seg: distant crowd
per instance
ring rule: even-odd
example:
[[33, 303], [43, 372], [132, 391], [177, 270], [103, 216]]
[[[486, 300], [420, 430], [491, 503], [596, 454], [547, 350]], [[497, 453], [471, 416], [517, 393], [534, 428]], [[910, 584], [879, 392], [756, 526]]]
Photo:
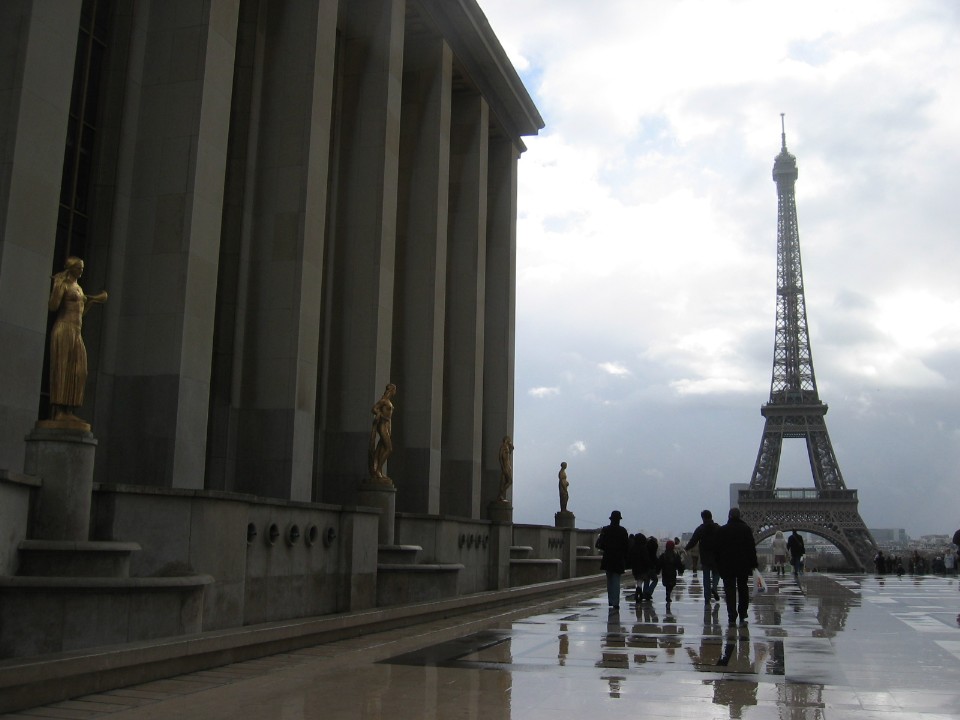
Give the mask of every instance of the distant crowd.
[[[609, 608], [611, 613], [618, 612], [621, 600], [621, 577], [630, 569], [635, 585], [634, 598], [637, 603], [652, 603], [655, 589], [662, 583], [669, 614], [678, 577], [690, 567], [693, 573], [702, 571], [703, 599], [706, 608], [721, 602], [719, 588], [722, 581], [729, 624], [746, 625], [753, 571], [759, 567], [753, 531], [742, 519], [738, 508], [731, 508], [724, 526], [715, 522], [710, 510], [701, 511], [701, 522], [685, 545], [676, 537], [665, 542], [662, 550], [658, 538], [640, 533], [631, 534], [621, 525], [622, 515], [617, 509], [610, 514], [610, 524], [602, 528], [595, 544], [602, 553], [601, 569], [606, 573]], [[931, 561], [915, 551], [904, 564], [903, 558], [885, 556], [881, 550], [875, 558], [875, 570], [880, 574], [908, 572], [912, 574], [935, 572], [952, 575], [957, 573], [958, 561], [956, 549], [951, 548]], [[772, 571], [778, 576], [786, 575], [788, 562], [795, 576], [804, 573], [805, 546], [802, 536], [794, 529], [788, 538], [778, 529], [772, 542], [773, 560]], [[763, 577], [757, 574], [758, 589], [765, 589]], [[960, 529], [953, 537], [954, 545], [960, 545]]]
[[[877, 574], [893, 574], [902, 575], [906, 572], [911, 575], [936, 574], [948, 576], [957, 576], [958, 558], [957, 551], [951, 546], [940, 553], [931, 556], [924, 555], [916, 550], [908, 556], [906, 562], [901, 555], [885, 555], [882, 551], [878, 552], [874, 559], [875, 570]], [[954, 537], [955, 544], [960, 537]]]

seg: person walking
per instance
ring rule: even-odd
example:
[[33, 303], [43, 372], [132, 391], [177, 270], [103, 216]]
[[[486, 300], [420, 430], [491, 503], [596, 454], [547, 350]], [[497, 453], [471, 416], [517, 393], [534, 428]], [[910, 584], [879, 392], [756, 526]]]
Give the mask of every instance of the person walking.
[[797, 577], [802, 574], [802, 564], [805, 553], [805, 548], [803, 539], [796, 530], [793, 530], [790, 536], [787, 540], [787, 548], [790, 554], [794, 576]]
[[629, 537], [628, 564], [632, 572], [635, 583], [635, 591], [634, 598], [637, 603], [643, 600], [643, 585], [647, 573], [652, 565], [652, 561], [647, 552], [647, 538], [643, 533], [639, 532]]
[[659, 564], [662, 584], [665, 590], [666, 604], [666, 612], [670, 614], [670, 610], [672, 599], [672, 593], [677, 583], [678, 574], [682, 571], [682, 563], [679, 555], [676, 551], [676, 546], [674, 541], [667, 541], [665, 545], [665, 549], [659, 560]]
[[644, 579], [641, 595], [641, 600], [651, 601], [653, 598], [653, 593], [658, 583], [659, 571], [658, 550], [659, 544], [656, 538], [651, 534], [647, 539], [647, 555], [650, 560]]
[[737, 624], [738, 615], [740, 626], [746, 626], [749, 603], [750, 583], [750, 575], [758, 566], [755, 541], [752, 529], [742, 520], [739, 508], [731, 508], [728, 515], [728, 522], [717, 531], [716, 546], [716, 557], [720, 574], [723, 581], [728, 620], [731, 625]]
[[781, 530], [777, 530], [772, 543], [773, 567], [774, 572], [779, 576], [783, 576], [785, 571], [786, 558], [787, 554], [787, 542]]
[[688, 553], [693, 548], [699, 548], [699, 556], [703, 579], [703, 594], [705, 607], [711, 604], [711, 597], [718, 602], [720, 601], [718, 590], [719, 575], [716, 565], [716, 534], [720, 527], [712, 518], [712, 512], [705, 508], [701, 513], [702, 523], [697, 527], [686, 546]]
[[602, 528], [596, 542], [596, 547], [602, 551], [601, 569], [606, 572], [608, 600], [611, 612], [619, 611], [620, 599], [621, 575], [625, 572], [628, 553], [628, 534], [626, 529], [619, 524], [622, 518], [620, 511], [614, 509], [610, 516], [610, 524]]

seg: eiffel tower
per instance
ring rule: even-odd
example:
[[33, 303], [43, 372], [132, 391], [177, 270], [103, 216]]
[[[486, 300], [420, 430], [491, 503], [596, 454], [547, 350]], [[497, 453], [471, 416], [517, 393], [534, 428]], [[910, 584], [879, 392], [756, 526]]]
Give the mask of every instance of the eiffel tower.
[[[778, 196], [777, 273], [777, 302], [774, 359], [769, 401], [760, 409], [766, 423], [749, 488], [739, 492], [739, 505], [743, 519], [753, 528], [759, 542], [779, 529], [809, 531], [832, 542], [852, 567], [862, 571], [870, 566], [877, 549], [874, 540], [859, 514], [857, 492], [846, 488], [824, 421], [828, 406], [820, 401], [815, 378], [808, 332], [794, 188], [798, 175], [796, 158], [787, 151], [782, 115], [782, 147], [774, 162], [773, 174]], [[815, 488], [777, 488], [776, 483], [783, 441], [798, 438], [805, 440]]]

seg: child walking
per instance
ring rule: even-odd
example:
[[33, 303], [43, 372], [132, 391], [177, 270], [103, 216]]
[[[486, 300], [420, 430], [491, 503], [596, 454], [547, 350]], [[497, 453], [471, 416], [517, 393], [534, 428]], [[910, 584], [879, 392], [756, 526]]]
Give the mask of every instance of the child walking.
[[664, 587], [666, 595], [667, 611], [669, 612], [670, 605], [672, 600], [672, 592], [677, 583], [678, 572], [682, 572], [682, 566], [680, 556], [676, 551], [674, 541], [666, 541], [665, 550], [658, 560], [662, 583]]

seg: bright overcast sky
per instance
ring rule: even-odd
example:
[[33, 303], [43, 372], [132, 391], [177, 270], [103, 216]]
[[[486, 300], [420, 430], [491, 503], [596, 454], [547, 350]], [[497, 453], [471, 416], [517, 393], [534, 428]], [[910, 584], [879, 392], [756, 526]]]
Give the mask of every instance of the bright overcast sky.
[[[550, 524], [558, 507], [557, 474], [561, 460], [569, 463], [570, 503], [579, 527], [604, 525], [611, 509], [620, 508], [627, 528], [671, 536], [696, 527], [703, 506], [725, 516], [731, 482], [749, 482], [763, 429], [760, 407], [769, 397], [775, 318], [777, 197], [770, 170], [780, 147], [780, 113], [786, 113], [787, 145], [800, 167], [796, 193], [811, 344], [820, 398], [831, 407], [826, 422], [847, 488], [859, 490], [861, 516], [870, 528], [903, 527], [912, 535], [953, 532], [960, 524], [960, 234], [957, 217], [960, 164], [960, 4], [953, 0], [827, 1], [478, 0], [547, 123], [520, 161], [514, 522]], [[785, 441], [777, 487], [813, 487], [804, 442]]]

